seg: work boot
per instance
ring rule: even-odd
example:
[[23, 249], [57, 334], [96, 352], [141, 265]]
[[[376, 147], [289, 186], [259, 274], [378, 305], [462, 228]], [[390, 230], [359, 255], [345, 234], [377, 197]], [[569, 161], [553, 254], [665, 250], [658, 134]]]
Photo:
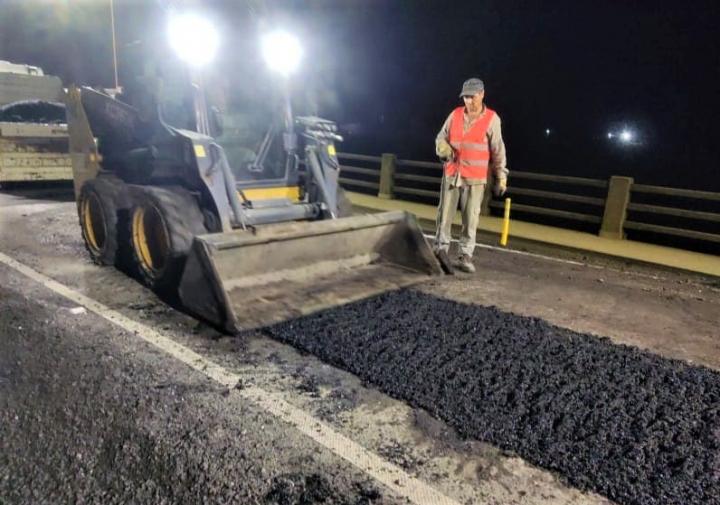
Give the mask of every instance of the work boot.
[[448, 256], [446, 251], [442, 249], [436, 249], [434, 252], [436, 257], [438, 260], [445, 274], [450, 275], [454, 275], [454, 269]]
[[457, 268], [464, 272], [469, 273], [473, 273], [476, 271], [475, 267], [472, 262], [472, 257], [464, 253], [460, 258], [458, 263]]

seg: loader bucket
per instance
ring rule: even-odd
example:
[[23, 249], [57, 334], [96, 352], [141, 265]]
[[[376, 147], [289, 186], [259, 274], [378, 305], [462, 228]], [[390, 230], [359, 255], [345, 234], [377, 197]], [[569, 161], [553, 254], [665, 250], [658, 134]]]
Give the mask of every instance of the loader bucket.
[[403, 212], [387, 212], [323, 221], [282, 223], [259, 227], [256, 231], [244, 230], [198, 236], [194, 240], [179, 287], [180, 298], [186, 309], [201, 318], [232, 333], [276, 323], [413, 284], [443, 273], [413, 214]]

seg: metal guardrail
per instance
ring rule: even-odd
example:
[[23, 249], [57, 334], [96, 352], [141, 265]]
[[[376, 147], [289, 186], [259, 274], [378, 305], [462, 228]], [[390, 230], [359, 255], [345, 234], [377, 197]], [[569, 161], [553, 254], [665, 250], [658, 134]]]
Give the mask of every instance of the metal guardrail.
[[628, 210], [650, 213], [660, 214], [679, 217], [717, 222], [720, 222], [720, 214], [708, 212], [689, 210], [670, 207], [647, 204], [628, 203]]
[[375, 169], [359, 167], [347, 165], [343, 165], [341, 170], [345, 173], [357, 174], [375, 176], [379, 176], [379, 169]]
[[379, 184], [373, 182], [354, 179], [345, 178], [340, 176], [339, 181], [342, 185], [354, 186], [358, 186], [366, 188], [379, 189]]
[[650, 185], [634, 184], [632, 188], [633, 192], [655, 194], [671, 196], [720, 201], [720, 193], [696, 190], [683, 189], [677, 188]]
[[593, 197], [570, 194], [549, 191], [520, 188], [513, 188], [512, 192], [515, 195], [520, 195], [558, 200], [599, 206], [601, 207], [605, 205], [605, 199]]
[[[387, 154], [379, 157], [344, 153], [338, 153], [339, 158], [343, 161], [347, 160], [351, 162], [362, 161], [370, 166], [342, 165], [343, 173], [350, 175], [362, 176], [362, 178], [345, 177], [341, 182], [351, 187], [378, 189], [380, 194], [391, 198], [395, 196], [410, 196], [436, 200], [440, 194], [438, 190], [442, 177], [442, 163], [399, 159]], [[571, 220], [579, 222], [596, 224], [601, 222], [600, 212], [605, 204], [605, 199], [591, 196], [518, 187], [513, 185], [511, 189], [512, 196], [523, 196], [555, 202], [566, 202], [597, 207], [599, 215], [559, 208], [551, 208], [521, 203], [514, 203], [514, 210], [531, 214]], [[512, 179], [521, 179], [545, 181], [564, 185], [606, 189], [608, 185], [607, 181], [587, 178], [513, 171], [511, 175]], [[487, 200], [484, 205], [484, 213], [489, 213], [489, 208], [502, 208], [501, 204]], [[382, 187], [383, 167], [387, 173], [385, 189]], [[425, 175], [417, 173], [429, 170], [433, 175]], [[427, 188], [428, 185], [436, 187], [432, 189]], [[413, 173], [408, 172], [414, 169]]]
[[[550, 208], [514, 203], [512, 206], [513, 210], [518, 211], [547, 216], [572, 220], [590, 223], [601, 224], [602, 220], [599, 216]], [[489, 204], [492, 208], [503, 209], [504, 205], [502, 203], [493, 201]]]
[[718, 243], [720, 243], [720, 235], [716, 234], [665, 226], [631, 221], [625, 221], [625, 228], [633, 230], [651, 232], [662, 234], [669, 235]]
[[608, 186], [608, 182], [603, 180], [579, 177], [571, 176], [561, 176], [557, 175], [528, 172], [518, 171], [512, 171], [512, 178], [538, 180], [559, 183], [593, 187], [606, 189]]
[[[720, 193], [641, 184], [635, 184], [631, 178], [613, 176], [608, 180], [520, 171], [513, 170], [511, 174], [512, 183], [510, 191], [513, 196], [526, 197], [543, 203], [538, 205], [521, 202], [513, 202], [513, 209], [528, 214], [599, 225], [600, 235], [619, 239], [624, 238], [626, 230], [651, 233], [715, 243], [720, 243], [720, 234], [705, 230], [689, 229], [657, 223], [664, 216], [671, 219], [686, 219], [701, 223], [720, 223], [720, 212], [687, 208], [663, 198], [661, 204], [632, 201], [635, 195], [657, 195], [661, 197], [675, 197], [691, 201], [720, 202]], [[401, 159], [397, 159], [395, 155], [386, 153], [381, 156], [372, 156], [349, 153], [339, 153], [343, 172], [340, 182], [345, 186], [374, 191], [382, 198], [415, 197], [437, 201], [442, 175], [442, 163]], [[517, 180], [552, 184], [567, 187], [568, 191], [532, 188], [516, 184]], [[489, 208], [498, 209], [503, 208], [501, 202], [487, 201], [484, 207], [484, 213], [489, 213]], [[655, 222], [646, 222], [635, 218], [635, 214], [652, 215]], [[581, 206], [585, 211], [557, 207], [562, 205]], [[628, 211], [633, 214], [634, 219], [627, 220]], [[593, 208], [597, 209], [597, 214], [591, 212]]]
[[[629, 202], [627, 206], [628, 211], [645, 215], [664, 216], [689, 220], [697, 226], [703, 226], [703, 223], [720, 223], [720, 213], [689, 209], [678, 205], [677, 199], [694, 202], [699, 200], [709, 202], [720, 202], [720, 193], [650, 185], [633, 184], [631, 188], [631, 197], [637, 195], [661, 196], [663, 205], [644, 203]], [[720, 234], [701, 230], [684, 228], [640, 221], [635, 218], [624, 223], [625, 229], [648, 232], [716, 243], [720, 243]]]
[[428, 162], [408, 160], [396, 160], [396, 165], [403, 167], [425, 168], [436, 169], [442, 169], [442, 164], [438, 162]]
[[341, 158], [351, 160], [367, 161], [376, 162], [380, 162], [381, 157], [372, 156], [364, 155], [349, 153], [338, 153], [338, 157]]

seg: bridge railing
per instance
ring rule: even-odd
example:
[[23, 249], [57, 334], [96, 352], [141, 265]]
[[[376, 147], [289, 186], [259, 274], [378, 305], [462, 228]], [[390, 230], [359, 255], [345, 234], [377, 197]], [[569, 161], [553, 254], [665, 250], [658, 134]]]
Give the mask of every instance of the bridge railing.
[[[624, 226], [625, 230], [634, 230], [642, 232], [648, 232], [716, 243], [720, 243], [720, 212], [714, 210], [720, 206], [720, 193], [641, 184], [632, 184], [631, 189], [631, 196], [627, 208], [630, 219], [625, 221]], [[652, 222], [648, 222], [648, 216], [652, 216]]]
[[[513, 211], [529, 221], [540, 219], [561, 226], [595, 232], [603, 236], [622, 240], [629, 231], [631, 237], [653, 242], [655, 236], [669, 236], [715, 244], [720, 243], [720, 193], [637, 184], [629, 177], [612, 176], [608, 180], [512, 170], [510, 177], [510, 194], [513, 198]], [[374, 156], [346, 153], [338, 153], [342, 167], [341, 184], [351, 190], [377, 195], [381, 198], [406, 200], [437, 204], [442, 173], [442, 163], [400, 159], [390, 153]], [[494, 209], [502, 209], [503, 202], [491, 200], [489, 190], [483, 205], [483, 213], [488, 214]]]

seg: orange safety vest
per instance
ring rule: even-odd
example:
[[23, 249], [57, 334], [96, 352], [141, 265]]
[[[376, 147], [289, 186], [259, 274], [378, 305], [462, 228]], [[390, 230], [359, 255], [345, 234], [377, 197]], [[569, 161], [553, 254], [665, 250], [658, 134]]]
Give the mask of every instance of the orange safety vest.
[[464, 133], [464, 107], [458, 107], [453, 111], [449, 131], [449, 142], [455, 151], [455, 158], [445, 163], [445, 175], [452, 176], [459, 171], [462, 178], [481, 179], [486, 179], [490, 157], [487, 135], [487, 131], [495, 112], [486, 107], [485, 112], [472, 126], [468, 131]]

